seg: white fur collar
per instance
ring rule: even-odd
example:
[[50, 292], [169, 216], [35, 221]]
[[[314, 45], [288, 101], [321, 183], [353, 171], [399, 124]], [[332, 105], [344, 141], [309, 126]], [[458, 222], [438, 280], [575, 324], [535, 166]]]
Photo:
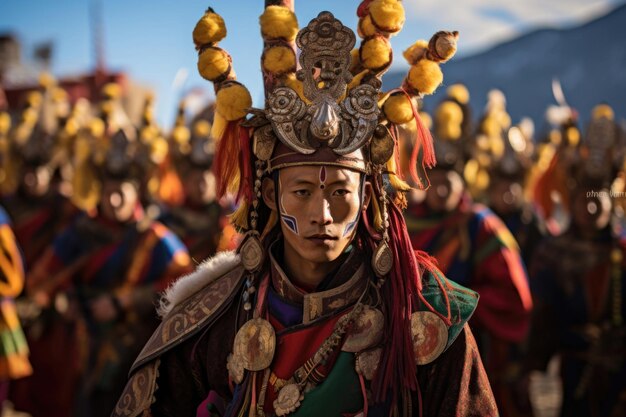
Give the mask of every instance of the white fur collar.
[[187, 275], [181, 277], [171, 284], [164, 292], [157, 308], [158, 315], [162, 318], [168, 315], [174, 307], [187, 298], [194, 294], [213, 281], [232, 269], [240, 263], [240, 256], [233, 251], [228, 252], [221, 252], [199, 264], [195, 271]]

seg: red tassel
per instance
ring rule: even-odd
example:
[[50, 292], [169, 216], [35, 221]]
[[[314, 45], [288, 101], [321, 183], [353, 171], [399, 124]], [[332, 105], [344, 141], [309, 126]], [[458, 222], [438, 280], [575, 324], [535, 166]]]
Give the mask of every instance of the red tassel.
[[218, 142], [213, 167], [213, 171], [216, 177], [217, 193], [218, 200], [224, 197], [228, 191], [229, 185], [238, 175], [239, 164], [234, 162], [239, 160], [240, 148], [240, 139], [237, 135], [238, 125], [239, 121], [229, 121], [226, 127], [222, 138], [215, 138]]
[[251, 144], [251, 139], [250, 130], [239, 126], [238, 128], [239, 132], [240, 147], [239, 168], [241, 175], [238, 193], [236, 202], [238, 203], [243, 196], [248, 202], [253, 201], [253, 192], [254, 188], [252, 171]]
[[[413, 104], [409, 95], [403, 88], [398, 89], [403, 92], [411, 104], [413, 114], [416, 125], [416, 140], [413, 149], [409, 166], [409, 171], [412, 179], [416, 183], [423, 189], [429, 188], [430, 184], [425, 169], [426, 167], [431, 168], [436, 165], [436, 159], [432, 136], [429, 130], [425, 127], [417, 110]], [[417, 172], [418, 163], [420, 163], [424, 175], [424, 179], [420, 178]], [[418, 162], [418, 157], [421, 153], [421, 160]]]

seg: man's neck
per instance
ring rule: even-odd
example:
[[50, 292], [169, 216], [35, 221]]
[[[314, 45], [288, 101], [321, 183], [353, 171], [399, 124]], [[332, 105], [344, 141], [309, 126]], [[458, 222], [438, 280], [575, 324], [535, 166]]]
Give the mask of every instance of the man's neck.
[[302, 258], [291, 248], [285, 245], [283, 251], [284, 269], [293, 284], [302, 289], [309, 292], [313, 292], [326, 277], [337, 268], [344, 258], [340, 257], [333, 261], [319, 263], [308, 261]]

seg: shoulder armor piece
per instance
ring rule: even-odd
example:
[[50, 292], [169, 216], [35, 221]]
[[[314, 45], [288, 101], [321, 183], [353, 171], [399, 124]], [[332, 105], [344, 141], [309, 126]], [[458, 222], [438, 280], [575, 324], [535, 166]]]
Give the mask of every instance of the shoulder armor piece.
[[241, 285], [245, 274], [242, 266], [238, 265], [229, 271], [213, 280], [187, 298], [176, 305], [163, 320], [144, 347], [131, 369], [131, 373], [142, 365], [181, 343], [214, 321], [219, 316], [219, 312], [223, 310], [233, 298], [236, 291]]

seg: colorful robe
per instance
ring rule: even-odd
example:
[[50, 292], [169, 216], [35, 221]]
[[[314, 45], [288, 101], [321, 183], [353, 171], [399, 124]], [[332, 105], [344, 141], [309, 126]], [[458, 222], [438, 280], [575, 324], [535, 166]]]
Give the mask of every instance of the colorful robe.
[[[47, 415], [70, 415], [76, 409], [76, 415], [103, 416], [110, 414], [132, 361], [158, 323], [153, 308], [157, 293], [167, 287], [174, 279], [190, 270], [190, 259], [184, 246], [174, 234], [158, 222], [140, 222], [121, 225], [85, 216], [79, 218], [56, 238], [34, 269], [27, 284], [31, 293], [42, 291], [55, 296], [54, 309], [45, 310], [39, 330], [33, 329], [30, 342], [33, 346], [33, 364], [36, 374], [15, 391], [14, 400], [17, 409], [40, 415], [47, 409]], [[132, 309], [121, 312], [114, 322], [101, 323], [93, 320], [88, 302], [102, 295], [121, 295], [132, 294]], [[56, 356], [49, 354], [60, 349], [66, 353]], [[68, 358], [69, 362], [58, 361], [60, 357]], [[59, 308], [59, 299], [65, 307]]]
[[[281, 268], [279, 259], [273, 251], [269, 261], [268, 313], [268, 318], [276, 332], [276, 351], [264, 386], [262, 373], [246, 378], [238, 386], [230, 379], [227, 364], [236, 332], [247, 319], [240, 301], [245, 288], [245, 274], [238, 258], [223, 256], [200, 267], [184, 284], [201, 289], [190, 296], [178, 295], [179, 303], [173, 307], [146, 346], [133, 367], [132, 376], [114, 412], [114, 416], [134, 416], [149, 412], [153, 416], [195, 416], [199, 406], [206, 407], [206, 397], [210, 398], [209, 410], [221, 410], [225, 416], [248, 414], [250, 391], [267, 416], [274, 415], [273, 402], [277, 394], [276, 389], [284, 385], [296, 369], [304, 364], [333, 331], [335, 323], [350, 312], [373, 276], [365, 257], [355, 250], [347, 257], [342, 265], [310, 294], [294, 286]], [[418, 367], [420, 393], [414, 392], [407, 408], [396, 410], [403, 416], [435, 415], [442, 416], [497, 416], [497, 411], [473, 336], [465, 324], [475, 307], [477, 298], [474, 293], [457, 286], [449, 292], [454, 316], [445, 341], [446, 349], [429, 364]], [[353, 353], [343, 348], [332, 352], [325, 363], [315, 370], [316, 385], [305, 393], [300, 406], [289, 416], [356, 416], [365, 411], [370, 416], [388, 416], [395, 406], [390, 399], [378, 404], [371, 402], [370, 383], [355, 370], [355, 362], [362, 352]], [[442, 308], [444, 298], [434, 278], [424, 277], [424, 295], [434, 306]]]
[[561, 416], [623, 416], [626, 411], [626, 327], [623, 322], [626, 315], [626, 252], [626, 240], [612, 236], [609, 230], [602, 231], [593, 239], [584, 239], [574, 230], [569, 230], [565, 234], [547, 241], [538, 248], [536, 257], [530, 270], [535, 307], [529, 340], [528, 369], [545, 370], [548, 362], [554, 355], [559, 355], [563, 398]]
[[2, 201], [12, 219], [13, 229], [22, 252], [26, 271], [28, 272], [47, 248], [61, 231], [79, 214], [79, 210], [66, 198], [59, 194], [49, 195], [41, 198], [25, 197], [19, 193]]
[[32, 370], [28, 357], [28, 347], [16, 311], [14, 300], [21, 292], [24, 284], [24, 275], [22, 261], [16, 241], [10, 226], [10, 221], [6, 212], [0, 206], [0, 383], [30, 375]]
[[[450, 213], [430, 213], [424, 204], [410, 206], [404, 215], [413, 247], [431, 254], [437, 259], [438, 265], [448, 278], [479, 293], [481, 300], [469, 324], [477, 334], [478, 342], [497, 401], [503, 415], [516, 415], [513, 411], [507, 413], [507, 408], [516, 409], [518, 400], [514, 398], [512, 385], [518, 370], [521, 353], [518, 346], [525, 340], [529, 327], [532, 302], [526, 271], [514, 238], [500, 219], [487, 207], [472, 202], [469, 197], [464, 197], [458, 207]], [[523, 413], [530, 412], [530, 404], [523, 398]]]

